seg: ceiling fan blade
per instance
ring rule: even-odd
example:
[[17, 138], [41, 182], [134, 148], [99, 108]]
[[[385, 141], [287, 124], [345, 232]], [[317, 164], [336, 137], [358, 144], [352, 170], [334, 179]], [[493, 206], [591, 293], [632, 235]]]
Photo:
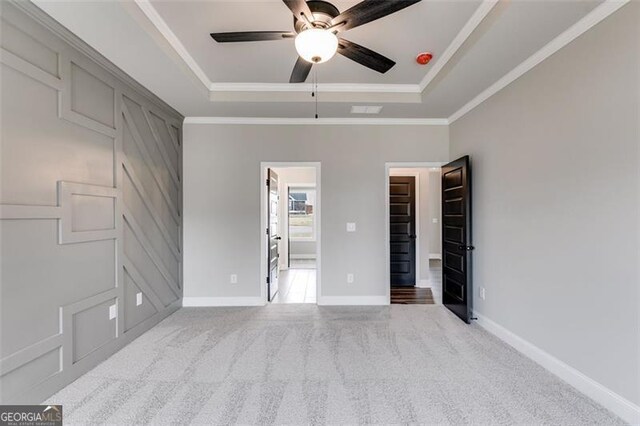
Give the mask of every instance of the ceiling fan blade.
[[381, 73], [385, 73], [395, 65], [394, 61], [382, 55], [367, 48], [344, 39], [340, 39], [338, 46], [338, 53], [358, 63]]
[[345, 31], [394, 13], [421, 1], [422, 0], [364, 0], [332, 19], [331, 24], [336, 27], [336, 32]]
[[296, 34], [292, 32], [284, 31], [249, 31], [247, 32], [236, 32], [214, 33], [210, 34], [213, 39], [219, 43], [234, 42], [248, 42], [257, 41], [280, 40], [290, 38], [294, 38]]
[[292, 83], [303, 83], [306, 79], [312, 68], [312, 63], [308, 62], [302, 58], [298, 57], [293, 69], [289, 82]]
[[313, 23], [314, 17], [310, 9], [305, 0], [282, 0], [291, 11], [296, 18], [301, 19], [301, 15], [303, 15], [311, 22]]

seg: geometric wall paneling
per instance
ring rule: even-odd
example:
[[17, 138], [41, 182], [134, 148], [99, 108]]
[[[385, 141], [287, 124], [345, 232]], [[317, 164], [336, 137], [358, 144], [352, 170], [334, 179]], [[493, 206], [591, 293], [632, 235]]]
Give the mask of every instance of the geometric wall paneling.
[[152, 258], [156, 258], [158, 263], [162, 265], [167, 270], [169, 275], [173, 282], [177, 282], [179, 277], [178, 263], [181, 255], [173, 253], [172, 247], [163, 235], [154, 218], [131, 183], [126, 174], [123, 184], [124, 201], [123, 212], [125, 219], [130, 223], [132, 228], [147, 251], [153, 251]]
[[178, 189], [180, 185], [175, 172], [170, 169], [164, 159], [158, 142], [146, 117], [142, 106], [125, 97], [123, 104], [123, 112], [136, 141], [142, 144], [138, 147], [152, 166], [155, 176], [162, 188], [168, 195], [174, 206], [177, 206], [178, 200]]
[[152, 112], [143, 109], [143, 113], [151, 130], [153, 136], [172, 179], [174, 180], [174, 184], [179, 185], [180, 179], [178, 175], [178, 154], [169, 134], [164, 120]]
[[[0, 293], [2, 324], [0, 348], [1, 404], [39, 403], [179, 308], [182, 295], [182, 236], [181, 131], [183, 117], [30, 2], [2, 2], [0, 44], [3, 132], [3, 162], [0, 172], [0, 216], [3, 281]], [[19, 323], [24, 333], [10, 326]], [[111, 319], [111, 306], [115, 305], [115, 316]], [[142, 304], [136, 303], [141, 292]]]
[[[127, 272], [125, 267], [124, 282], [124, 304], [124, 331], [128, 330], [134, 327], [143, 321], [149, 318], [159, 311], [156, 308], [147, 296], [147, 293], [140, 288]], [[137, 305], [137, 294], [141, 292], [141, 304]], [[163, 305], [160, 309], [164, 309]]]
[[145, 248], [145, 244], [140, 241], [140, 236], [132, 228], [136, 226], [130, 224], [135, 221], [125, 215], [123, 231], [123, 246], [124, 258], [139, 271], [140, 275], [149, 285], [153, 285], [155, 291], [165, 307], [178, 298], [180, 293], [176, 283], [171, 282], [170, 274], [166, 270], [153, 254], [153, 252], [149, 247]]
[[113, 188], [59, 181], [58, 184], [59, 204], [62, 210], [62, 216], [59, 222], [59, 243], [64, 244], [113, 239], [117, 238], [116, 223], [116, 204], [117, 190]]
[[112, 80], [99, 71], [89, 60], [74, 55], [73, 59], [63, 58], [61, 70], [62, 77], [66, 83], [60, 93], [60, 117], [74, 123], [115, 138], [117, 133], [115, 126], [116, 108], [115, 87], [105, 81]]
[[157, 311], [160, 311], [167, 306], [161, 299], [157, 291], [153, 286], [149, 284], [132, 262], [125, 256], [123, 259], [123, 267], [125, 274], [137, 288], [141, 290]]
[[[161, 164], [156, 163], [148, 147], [151, 142], [145, 142], [138, 129], [143, 126], [136, 125], [136, 121], [129, 108], [126, 96], [125, 100], [122, 104], [122, 111], [124, 118], [126, 128], [129, 132], [135, 144], [155, 181], [167, 203], [172, 213], [174, 213], [175, 217], [179, 218], [179, 210], [177, 206], [178, 201], [177, 190], [172, 182], [167, 183], [168, 179], [163, 177], [163, 175], [160, 171]], [[138, 118], [138, 122], [142, 121]], [[179, 219], [175, 220], [179, 223]]]
[[178, 284], [179, 278], [179, 271], [176, 263], [175, 268], [169, 269], [162, 260], [162, 256], [159, 255], [135, 218], [131, 213], [126, 206], [123, 209], [123, 214], [125, 221], [138, 243], [155, 266], [176, 296], [179, 296], [179, 288]]
[[61, 90], [63, 86], [63, 82], [60, 78], [45, 71], [39, 67], [3, 48], [0, 48], [0, 61], [4, 64], [56, 90]]
[[[110, 341], [118, 337], [117, 318], [109, 319], [109, 306], [117, 303], [117, 289], [113, 289], [65, 306], [61, 307], [61, 314], [62, 332], [64, 341], [63, 352], [63, 368], [68, 368], [72, 365]], [[96, 329], [96, 336], [91, 336], [91, 326], [94, 322], [100, 326]], [[84, 326], [79, 324], [85, 318], [88, 323]]]
[[173, 254], [176, 260], [181, 260], [181, 254], [179, 244], [179, 229], [177, 225], [170, 228], [167, 227], [146, 193], [144, 188], [133, 170], [128, 163], [126, 157], [122, 162], [123, 168], [123, 196], [125, 205], [130, 209], [140, 212], [144, 215], [148, 215], [152, 220], [146, 227], [153, 225], [155, 229], [151, 228], [153, 232], [147, 232], [147, 236], [152, 233], [157, 234], [162, 237]]
[[22, 30], [5, 19], [2, 19], [0, 42], [3, 52], [3, 56], [7, 54], [24, 62], [32, 65], [48, 77], [59, 81], [59, 56], [57, 52]]
[[123, 127], [123, 150], [124, 154], [121, 162], [123, 169], [122, 173], [127, 175], [143, 198], [149, 205], [149, 209], [156, 213], [172, 238], [174, 242], [178, 242], [180, 218], [170, 205], [161, 188], [153, 176], [152, 172], [143, 157], [135, 142], [126, 120], [124, 120]]

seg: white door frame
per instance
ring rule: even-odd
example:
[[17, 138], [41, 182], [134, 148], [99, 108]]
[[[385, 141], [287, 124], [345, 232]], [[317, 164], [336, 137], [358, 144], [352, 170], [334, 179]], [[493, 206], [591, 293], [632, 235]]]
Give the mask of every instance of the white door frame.
[[[444, 162], [386, 162], [385, 165], [385, 252], [385, 278], [388, 304], [390, 301], [390, 225], [389, 221], [390, 211], [389, 193], [390, 173], [390, 168], [439, 168], [448, 163]], [[418, 284], [420, 273], [419, 243], [420, 233], [419, 226], [420, 222], [419, 213], [419, 175], [412, 173], [408, 173], [404, 176], [414, 176], [416, 179], [416, 234], [419, 238], [416, 238], [416, 284]]]
[[316, 230], [316, 304], [320, 300], [321, 290], [321, 162], [260, 162], [260, 204], [261, 208], [260, 217], [261, 228], [260, 248], [261, 257], [260, 266], [260, 291], [263, 304], [267, 304], [266, 280], [267, 274], [267, 254], [266, 250], [267, 244], [267, 236], [265, 231], [267, 228], [267, 220], [266, 216], [267, 204], [267, 189], [266, 191], [267, 171], [270, 168], [307, 167], [315, 169], [315, 178], [316, 182], [315, 186], [316, 192], [315, 220]]

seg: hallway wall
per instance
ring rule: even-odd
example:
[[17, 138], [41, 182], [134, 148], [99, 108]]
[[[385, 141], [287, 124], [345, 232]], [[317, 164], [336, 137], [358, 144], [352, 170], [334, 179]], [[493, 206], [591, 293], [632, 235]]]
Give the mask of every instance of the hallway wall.
[[[473, 177], [474, 309], [476, 313], [546, 352], [598, 383], [588, 389], [603, 388], [599, 394], [620, 409], [629, 412], [640, 405], [640, 164], [639, 151], [640, 129], [640, 3], [631, 2], [451, 125], [451, 159], [467, 154], [471, 156]], [[486, 288], [486, 301], [479, 298], [480, 287]]]
[[[0, 204], [1, 261], [0, 292], [0, 403], [38, 403], [143, 333], [180, 306], [182, 293], [181, 142], [181, 116], [27, 1], [12, 4], [0, 1], [2, 24], [2, 72]], [[141, 293], [142, 304], [137, 305], [136, 294]]]

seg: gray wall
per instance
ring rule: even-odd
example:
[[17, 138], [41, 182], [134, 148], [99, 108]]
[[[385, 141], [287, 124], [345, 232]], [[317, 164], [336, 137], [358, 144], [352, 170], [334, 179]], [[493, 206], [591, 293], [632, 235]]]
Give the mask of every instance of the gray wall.
[[[448, 157], [448, 126], [373, 126], [223, 125], [186, 123], [184, 127], [185, 252], [185, 297], [259, 297], [264, 278], [260, 276], [261, 243], [260, 208], [260, 161], [321, 161], [321, 215], [322, 297], [350, 297], [356, 302], [366, 296], [380, 297], [383, 301], [389, 285], [385, 278], [385, 240], [385, 162], [412, 161], [446, 161]], [[357, 222], [357, 233], [346, 233], [346, 222]], [[346, 273], [355, 273], [355, 283], [346, 284]], [[238, 284], [229, 284], [229, 275], [238, 273]]]
[[[2, 402], [37, 403], [83, 373], [179, 307], [182, 293], [181, 209], [181, 117], [29, 3], [20, 3], [20, 8], [2, 1], [1, 190], [0, 196], [1, 266], [0, 310], [1, 330], [0, 390]], [[117, 319], [109, 319], [109, 306], [116, 305]], [[144, 295], [142, 305], [136, 306], [136, 293]]]
[[451, 158], [471, 154], [474, 183], [474, 288], [486, 287], [486, 301], [474, 296], [475, 310], [634, 403], [640, 403], [639, 260], [640, 176], [639, 164], [640, 30], [640, 3], [631, 2], [451, 126]]

